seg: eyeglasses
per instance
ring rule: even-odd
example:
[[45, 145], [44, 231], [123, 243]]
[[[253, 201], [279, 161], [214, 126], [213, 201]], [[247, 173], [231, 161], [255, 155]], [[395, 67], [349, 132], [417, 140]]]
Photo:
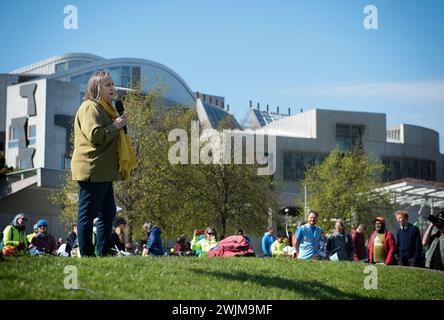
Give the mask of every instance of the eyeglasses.
[[206, 233], [209, 235], [216, 235], [213, 233]]

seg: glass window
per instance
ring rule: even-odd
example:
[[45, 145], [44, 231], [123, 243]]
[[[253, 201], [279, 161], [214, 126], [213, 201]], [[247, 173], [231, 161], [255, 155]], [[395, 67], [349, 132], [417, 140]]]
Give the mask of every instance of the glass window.
[[26, 169], [30, 168], [30, 165], [28, 161], [23, 159], [22, 158], [19, 162], [19, 168], [22, 169]]
[[110, 69], [111, 76], [113, 80], [115, 86], [121, 86], [121, 72], [120, 67], [115, 67]]
[[79, 75], [71, 77], [71, 82], [78, 84], [84, 84], [84, 74], [80, 74], [82, 75]]
[[61, 155], [61, 169], [70, 169], [71, 163], [71, 159], [65, 155]]
[[62, 63], [56, 64], [55, 69], [56, 73], [61, 73], [65, 71], [66, 69], [66, 63], [64, 62]]
[[125, 66], [121, 68], [121, 86], [129, 88], [130, 86], [130, 76], [131, 68], [127, 66]]
[[133, 85], [137, 85], [140, 81], [141, 75], [141, 71], [140, 67], [133, 67], [132, 70], [132, 83]]
[[85, 62], [81, 60], [76, 60], [72, 61], [69, 61], [68, 64], [68, 69], [74, 68], [84, 64]]
[[87, 83], [94, 73], [92, 70], [91, 72], [89, 72], [85, 73], [85, 84]]
[[284, 165], [283, 172], [284, 180], [291, 181], [297, 181], [302, 180], [305, 176], [305, 171], [314, 165], [321, 163], [327, 155], [322, 153], [304, 152], [284, 151], [283, 155]]
[[36, 125], [30, 125], [28, 128], [28, 135], [29, 145], [35, 145], [36, 141]]
[[17, 140], [19, 139], [19, 135], [18, 128], [11, 128], [11, 131], [10, 140]]
[[346, 152], [351, 151], [357, 146], [362, 143], [361, 137], [362, 137], [362, 126], [345, 125], [337, 124], [336, 127], [336, 145], [340, 152]]
[[11, 141], [8, 143], [8, 147], [11, 148], [17, 148], [18, 146], [18, 141]]

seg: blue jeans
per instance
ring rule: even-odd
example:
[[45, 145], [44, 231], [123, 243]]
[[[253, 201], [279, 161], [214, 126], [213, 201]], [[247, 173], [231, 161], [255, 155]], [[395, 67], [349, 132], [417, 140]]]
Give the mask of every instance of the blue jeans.
[[116, 214], [116, 207], [114, 197], [112, 182], [103, 182], [99, 183], [79, 181], [78, 214], [77, 224], [79, 249], [81, 256], [94, 256], [94, 250], [92, 238], [93, 228], [93, 220], [98, 217], [97, 226], [96, 256], [104, 256], [110, 254], [110, 241], [112, 229], [112, 222]]

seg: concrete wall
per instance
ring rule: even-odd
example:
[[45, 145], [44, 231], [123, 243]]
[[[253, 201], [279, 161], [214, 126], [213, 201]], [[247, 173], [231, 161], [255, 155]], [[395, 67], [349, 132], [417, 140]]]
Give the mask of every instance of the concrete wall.
[[11, 221], [17, 213], [21, 212], [25, 214], [29, 220], [28, 221], [26, 227], [27, 234], [32, 233], [32, 227], [39, 219], [43, 218], [47, 220], [49, 225], [49, 232], [57, 238], [62, 237], [64, 240], [66, 236], [64, 226], [62, 225], [58, 216], [58, 208], [51, 203], [48, 198], [52, 189], [33, 186], [16, 193], [0, 200], [0, 229], [4, 230], [5, 227], [10, 224]]
[[[66, 146], [67, 133], [65, 128], [55, 125], [55, 114], [74, 116], [80, 104], [80, 89], [79, 85], [61, 81], [42, 79], [10, 86], [7, 88], [7, 103], [6, 124], [9, 129], [12, 119], [27, 116], [27, 99], [20, 96], [20, 87], [34, 82], [37, 86], [34, 96], [36, 105], [36, 115], [28, 117], [28, 125], [36, 125], [36, 144], [28, 147], [34, 147], [36, 150], [33, 160], [33, 168], [42, 167], [53, 169], [61, 169], [61, 156], [65, 154]], [[17, 156], [19, 151], [18, 147], [10, 148], [6, 145], [6, 161], [9, 166], [17, 167]], [[6, 142], [8, 142], [10, 133], [8, 129], [6, 135]]]
[[62, 159], [66, 152], [66, 140], [69, 139], [70, 131], [68, 131], [64, 128], [55, 124], [55, 115], [66, 115], [74, 117], [81, 103], [80, 94], [80, 85], [66, 82], [51, 80], [47, 80], [46, 107], [45, 157], [44, 167], [52, 169], [63, 169], [61, 165]]
[[[4, 74], [0, 74], [0, 147], [0, 151], [4, 151], [6, 146], [5, 140], [6, 136], [6, 116], [7, 96], [7, 87], [12, 84], [18, 81], [18, 76], [16, 75]], [[3, 143], [3, 148], [1, 145]]]

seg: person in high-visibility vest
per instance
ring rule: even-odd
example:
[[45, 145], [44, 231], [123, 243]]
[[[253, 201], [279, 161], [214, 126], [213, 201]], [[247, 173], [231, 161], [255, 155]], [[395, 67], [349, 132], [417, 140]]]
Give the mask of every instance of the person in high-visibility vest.
[[28, 241], [26, 235], [25, 226], [27, 219], [24, 214], [20, 213], [15, 216], [10, 225], [5, 228], [3, 234], [3, 247], [2, 251], [4, 255], [15, 255], [22, 256], [26, 254], [28, 247]]
[[216, 239], [216, 232], [215, 228], [211, 227], [208, 227], [205, 231], [205, 238], [199, 240], [199, 230], [195, 230], [194, 232], [194, 236], [191, 242], [191, 249], [194, 251], [199, 251], [199, 257], [203, 257], [207, 255], [210, 250], [218, 244], [217, 240]]
[[27, 236], [28, 244], [30, 244], [31, 243], [33, 238], [37, 235], [38, 229], [38, 228], [37, 224], [34, 224], [33, 229], [33, 233], [32, 233], [28, 235]]
[[321, 247], [321, 241], [324, 241], [323, 233], [321, 228], [316, 225], [318, 218], [318, 213], [314, 211], [310, 211], [308, 218], [308, 223], [298, 228], [296, 236], [296, 242], [294, 246], [295, 252], [294, 257], [297, 257], [299, 259], [319, 259], [319, 255]]

